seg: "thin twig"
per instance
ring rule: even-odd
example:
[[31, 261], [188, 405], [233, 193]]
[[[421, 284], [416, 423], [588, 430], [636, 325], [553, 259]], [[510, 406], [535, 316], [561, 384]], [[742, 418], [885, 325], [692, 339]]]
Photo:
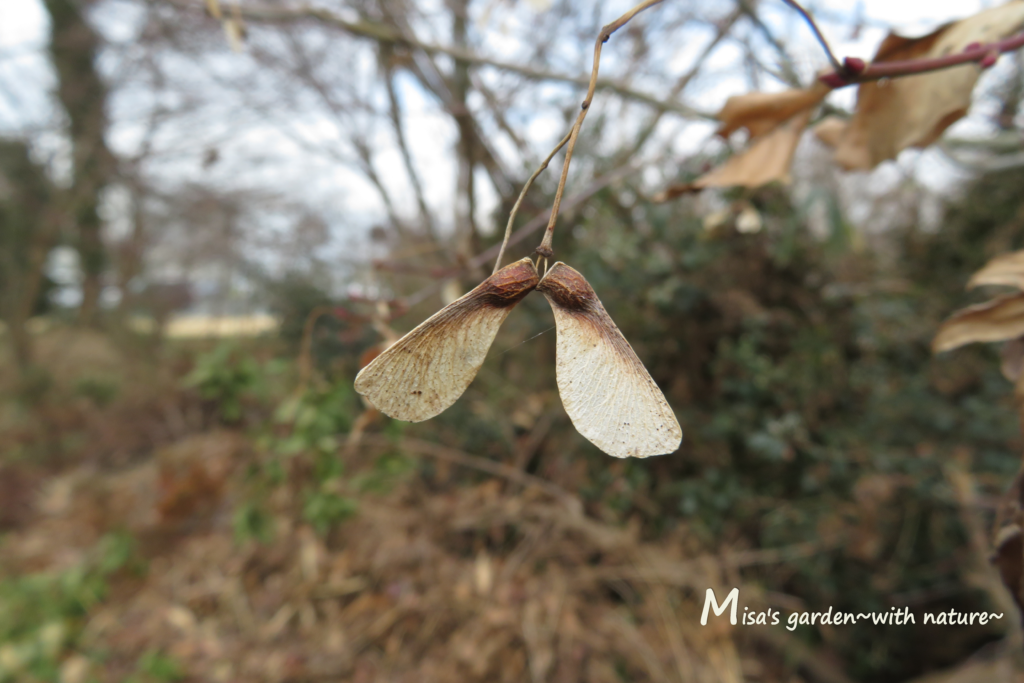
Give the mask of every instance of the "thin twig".
[[525, 184], [516, 201], [511, 211], [502, 243], [497, 256], [492, 274], [498, 271], [500, 267], [504, 253], [509, 241], [513, 224], [521, 204], [526, 194], [539, 174], [545, 170], [554, 156], [569, 140], [572, 133], [570, 131], [562, 139], [530, 177]]
[[627, 23], [637, 14], [663, 1], [661, 0], [646, 0], [631, 9], [613, 22], [603, 27], [595, 43], [593, 64], [587, 94], [581, 106], [581, 110], [570, 133], [561, 175], [547, 227], [541, 243], [535, 251], [542, 256], [549, 258], [553, 255], [552, 238], [573, 152], [580, 130], [596, 91], [601, 53], [604, 43], [608, 41], [611, 35]]
[[816, 38], [824, 50], [834, 70], [838, 73], [842, 73], [845, 71], [844, 67], [835, 56], [815, 21], [808, 11], [804, 8], [795, 0], [783, 0], [783, 2], [791, 7], [799, 13], [812, 30]]
[[[667, 99], [675, 101], [683, 91], [698, 74], [706, 61], [732, 29], [735, 24], [744, 14], [743, 9], [736, 9], [717, 26], [716, 35], [708, 44], [689, 70], [679, 78], [671, 90]], [[651, 116], [639, 133], [631, 149], [619, 158], [630, 158], [640, 150], [656, 129], [664, 114], [664, 110], [658, 109]]]
[[738, 4], [749, 19], [771, 45], [778, 55], [780, 62], [781, 73], [775, 73], [762, 64], [761, 68], [777, 79], [794, 88], [799, 88], [801, 84], [799, 76], [796, 71], [792, 57], [788, 53], [784, 44], [774, 35], [770, 29], [759, 16], [752, 0], [738, 0]]
[[475, 90], [481, 94], [488, 106], [490, 113], [499, 129], [506, 134], [515, 145], [520, 155], [524, 158], [528, 156], [529, 147], [523, 139], [511, 125], [505, 115], [505, 111], [508, 107], [508, 103], [512, 101], [511, 95], [518, 94], [519, 90], [510, 88], [504, 92], [501, 100], [484, 82], [477, 73], [472, 73], [471, 76]]
[[[416, 305], [443, 288], [447, 281], [488, 262], [497, 254], [500, 246], [496, 244], [482, 252], [456, 270], [446, 274], [445, 279], [431, 284], [398, 302], [406, 309]], [[582, 190], [566, 198], [564, 204], [567, 209], [571, 209], [587, 200], [599, 191], [630, 174], [643, 165], [642, 161], [637, 160], [596, 179]], [[515, 231], [508, 240], [508, 246], [517, 244], [546, 225], [546, 214], [541, 214], [528, 222]]]
[[[355, 36], [380, 42], [413, 47], [429, 54], [442, 54], [477, 65], [488, 66], [539, 81], [558, 81], [584, 85], [589, 84], [587, 79], [531, 67], [519, 63], [492, 59], [467, 50], [426, 42], [401, 32], [391, 25], [368, 20], [348, 21], [328, 9], [308, 6], [284, 7], [248, 4], [240, 6], [241, 15], [250, 22], [298, 21], [310, 20], [341, 29]], [[661, 100], [649, 94], [634, 90], [623, 82], [602, 80], [597, 83], [598, 88], [612, 91], [619, 95], [688, 117], [715, 120], [712, 113], [695, 110], [679, 103]], [[199, 9], [191, 0], [167, 0], [177, 6], [189, 9]]]

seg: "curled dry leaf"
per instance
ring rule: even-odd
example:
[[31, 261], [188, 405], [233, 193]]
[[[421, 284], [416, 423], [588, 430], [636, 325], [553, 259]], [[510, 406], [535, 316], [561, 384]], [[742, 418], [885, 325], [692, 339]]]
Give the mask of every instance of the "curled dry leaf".
[[682, 430], [664, 396], [615, 324], [608, 315], [593, 289], [582, 275], [559, 261], [546, 274], [537, 286], [550, 303], [555, 316], [557, 329], [556, 364], [556, 380], [565, 409], [577, 430], [603, 451], [615, 457], [643, 457], [670, 453], [678, 449], [682, 438]]
[[777, 180], [786, 181], [789, 176], [789, 171], [796, 148], [811, 116], [812, 107], [799, 112], [770, 131], [753, 139], [748, 148], [728, 159], [724, 164], [698, 179], [692, 185], [698, 188], [736, 186], [757, 187]]
[[773, 181], [787, 181], [794, 153], [814, 109], [831, 90], [827, 85], [817, 82], [810, 88], [789, 90], [778, 93], [750, 93], [729, 98], [717, 117], [723, 124], [718, 133], [724, 137], [741, 128], [747, 128], [751, 138], [747, 148], [729, 159], [722, 165], [690, 183], [673, 185], [653, 196], [653, 201], [662, 202], [709, 187], [723, 187], [736, 186], [757, 187]]
[[716, 117], [724, 124], [718, 133], [724, 137], [741, 128], [746, 128], [753, 139], [773, 130], [799, 113], [813, 109], [830, 91], [829, 87], [819, 82], [807, 89], [792, 89], [777, 93], [766, 93], [756, 92], [730, 97]]
[[972, 342], [1000, 342], [1024, 336], [1024, 294], [1014, 294], [996, 298], [990, 301], [965, 308], [957, 312], [943, 323], [932, 344], [934, 353], [947, 351]]
[[[895, 156], [907, 147], [925, 147], [932, 143], [953, 123], [965, 115], [970, 105], [972, 91], [982, 70], [977, 64], [968, 64], [933, 72], [875, 82], [865, 82], [859, 86], [855, 115], [837, 141], [835, 161], [847, 169], [867, 170]], [[1019, 30], [1024, 23], [1024, 2], [1016, 0], [941, 27], [921, 38], [907, 38], [892, 33], [884, 39], [873, 59], [873, 63], [936, 58], [960, 52], [973, 43], [985, 44], [1002, 39]]]
[[717, 116], [724, 124], [719, 134], [726, 136], [740, 128], [747, 128], [752, 140], [745, 151], [733, 156], [721, 166], [702, 176], [691, 185], [696, 188], [738, 186], [757, 187], [777, 180], [786, 181], [796, 148], [815, 108], [831, 90], [824, 83], [816, 82], [811, 88], [785, 91], [780, 93], [754, 93], [731, 97]]
[[974, 274], [968, 283], [967, 288], [971, 289], [979, 286], [992, 285], [1003, 285], [1015, 287], [1024, 291], [1024, 251], [1017, 251], [997, 257], [989, 261], [981, 270]]
[[536, 287], [539, 277], [531, 259], [525, 258], [498, 271], [470, 292], [447, 306], [410, 332], [378, 356], [357, 375], [354, 388], [373, 406], [390, 417], [404, 421], [419, 422], [435, 416], [451, 406], [464, 392], [479, 370], [499, 328], [513, 307]]

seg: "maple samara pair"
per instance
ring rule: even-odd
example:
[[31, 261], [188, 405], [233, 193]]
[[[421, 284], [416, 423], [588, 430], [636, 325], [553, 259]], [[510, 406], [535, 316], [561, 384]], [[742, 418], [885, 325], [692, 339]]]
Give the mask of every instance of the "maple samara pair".
[[534, 263], [526, 257], [496, 272], [467, 294], [436, 313], [383, 352], [357, 375], [354, 388], [374, 407], [394, 419], [415, 422], [424, 421], [446, 410], [462, 395], [479, 370], [499, 328], [513, 307], [535, 288], [545, 295], [553, 310], [557, 326], [556, 379], [562, 402], [576, 429], [605, 453], [617, 457], [644, 457], [674, 452], [681, 443], [682, 431], [667, 401], [584, 277], [560, 261], [540, 277]]

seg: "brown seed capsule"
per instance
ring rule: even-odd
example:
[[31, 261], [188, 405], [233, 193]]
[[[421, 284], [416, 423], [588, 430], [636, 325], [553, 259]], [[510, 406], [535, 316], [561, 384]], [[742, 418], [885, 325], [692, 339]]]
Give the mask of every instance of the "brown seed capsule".
[[356, 377], [355, 389], [380, 411], [395, 419], [417, 422], [434, 417], [452, 405], [464, 392], [479, 370], [499, 327], [513, 307], [535, 288], [540, 279], [531, 259], [525, 258], [498, 271], [464, 296], [444, 308], [403, 337], [364, 368]]
[[547, 298], [555, 315], [557, 330], [556, 361], [556, 379], [565, 409], [577, 430], [607, 454], [617, 457], [644, 457], [670, 453], [678, 449], [682, 438], [682, 431], [671, 408], [628, 342], [608, 315], [593, 289], [581, 274], [559, 261], [546, 274], [536, 287]]

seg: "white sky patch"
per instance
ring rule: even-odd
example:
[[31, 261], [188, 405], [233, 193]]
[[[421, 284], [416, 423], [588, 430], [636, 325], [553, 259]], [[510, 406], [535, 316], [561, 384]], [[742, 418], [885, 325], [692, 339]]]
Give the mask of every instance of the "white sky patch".
[[36, 0], [17, 0], [0, 3], [0, 135], [7, 130], [17, 130], [41, 121], [47, 117], [48, 104], [47, 91], [54, 82], [51, 68], [45, 54], [48, 37], [48, 18], [42, 5]]

